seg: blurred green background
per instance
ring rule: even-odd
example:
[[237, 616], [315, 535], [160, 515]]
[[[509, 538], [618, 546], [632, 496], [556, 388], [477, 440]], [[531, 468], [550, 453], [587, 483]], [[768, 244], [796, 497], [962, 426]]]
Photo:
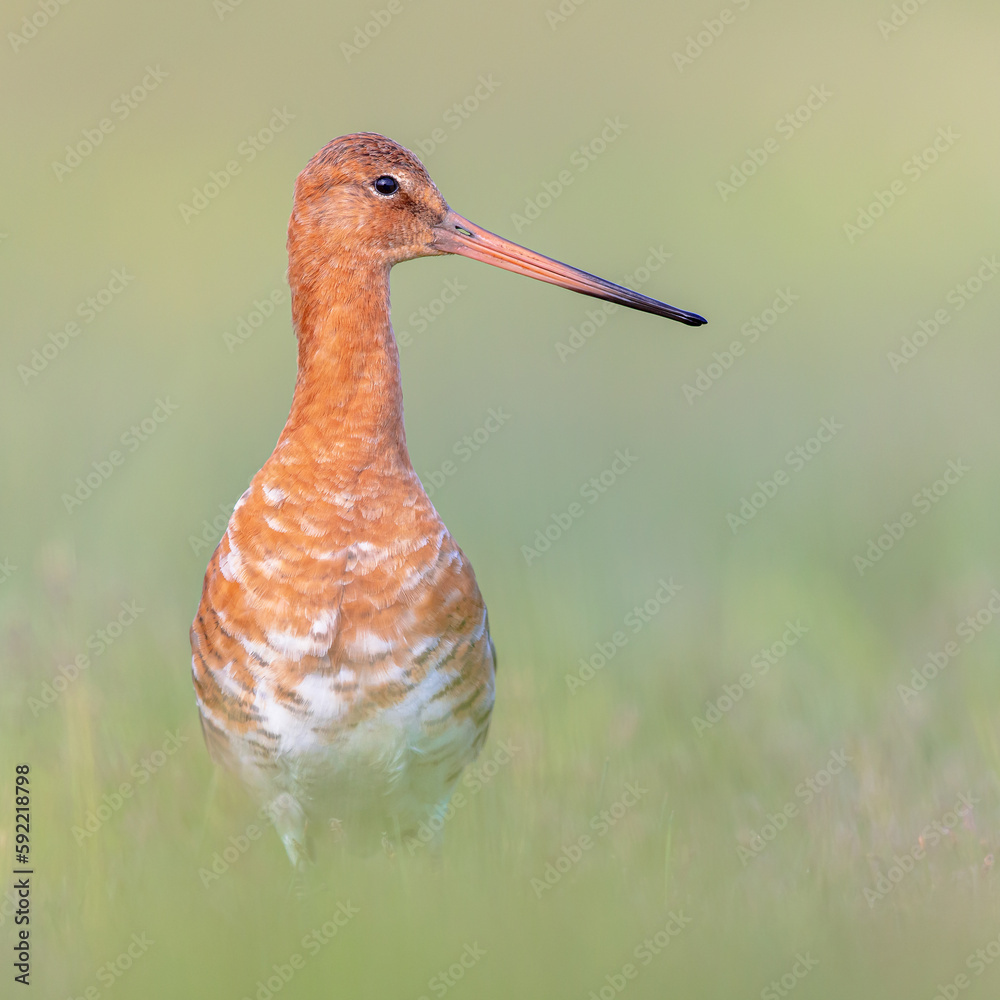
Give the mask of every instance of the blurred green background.
[[[1000, 985], [997, 740], [1000, 713], [997, 491], [998, 246], [997, 7], [989, 3], [612, 3], [602, 0], [477, 5], [423, 0], [311, 5], [202, 0], [165, 6], [17, 1], [4, 5], [0, 408], [4, 429], [0, 569], [2, 862], [13, 867], [13, 764], [32, 765], [33, 985], [37, 997], [631, 997], [989, 997]], [[619, 309], [572, 353], [561, 349], [599, 303], [453, 256], [408, 263], [393, 270], [393, 318], [400, 342], [410, 454], [427, 484], [449, 458], [456, 468], [432, 498], [476, 568], [499, 653], [498, 698], [489, 744], [447, 827], [441, 865], [419, 850], [366, 859], [330, 858], [312, 895], [296, 898], [281, 845], [229, 782], [214, 778], [196, 720], [187, 636], [208, 558], [234, 502], [271, 450], [287, 413], [295, 372], [283, 249], [295, 175], [329, 138], [359, 129], [383, 132], [419, 153], [451, 206], [487, 228], [616, 281], [661, 254], [642, 291], [709, 317], [700, 331]], [[636, 459], [592, 504], [579, 493], [619, 452]], [[575, 500], [585, 513], [535, 558], [524, 551]], [[454, 450], [495, 408], [510, 416], [465, 460]], [[917, 691], [911, 676], [951, 642], [958, 653]], [[5, 953], [14, 939], [8, 895], [0, 908]], [[66, 499], [90, 473], [97, 487], [78, 504]], [[220, 191], [210, 186], [232, 160], [240, 167]], [[358, 914], [331, 923], [348, 900]]]

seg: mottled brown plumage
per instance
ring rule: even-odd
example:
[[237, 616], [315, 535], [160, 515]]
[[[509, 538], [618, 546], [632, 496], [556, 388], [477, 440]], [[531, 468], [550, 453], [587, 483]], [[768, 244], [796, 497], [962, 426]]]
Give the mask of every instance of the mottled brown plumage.
[[207, 743], [214, 759], [239, 774], [270, 811], [293, 865], [305, 864], [308, 820], [318, 829], [334, 818], [354, 839], [410, 831], [445, 805], [462, 768], [476, 756], [485, 738], [493, 704], [495, 660], [485, 606], [471, 567], [438, 516], [413, 469], [406, 446], [398, 355], [389, 320], [389, 268], [402, 259], [454, 252], [694, 325], [698, 318], [510, 244], [452, 213], [417, 158], [397, 144], [373, 133], [335, 139], [316, 155], [298, 178], [288, 236], [292, 314], [299, 345], [297, 381], [288, 420], [273, 453], [237, 503], [228, 528], [208, 566], [198, 614], [191, 630], [194, 682]]

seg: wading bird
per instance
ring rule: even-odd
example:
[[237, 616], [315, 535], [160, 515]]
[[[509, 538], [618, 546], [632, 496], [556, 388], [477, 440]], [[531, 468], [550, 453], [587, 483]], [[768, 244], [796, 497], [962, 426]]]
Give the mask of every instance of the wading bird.
[[307, 833], [328, 821], [355, 838], [405, 835], [446, 805], [456, 780], [485, 741], [494, 698], [495, 658], [486, 609], [471, 567], [427, 497], [407, 452], [398, 352], [390, 323], [389, 272], [393, 264], [422, 256], [459, 254], [595, 297], [695, 326], [706, 320], [531, 251], [488, 232], [452, 211], [414, 154], [385, 137], [364, 132], [334, 139], [315, 155], [297, 179], [287, 241], [293, 322], [298, 341], [298, 374], [288, 419], [271, 456], [237, 502], [228, 527], [207, 568], [200, 606], [191, 630], [193, 679], [206, 743], [214, 760], [235, 772], [266, 807], [294, 867], [302, 870], [310, 856]]

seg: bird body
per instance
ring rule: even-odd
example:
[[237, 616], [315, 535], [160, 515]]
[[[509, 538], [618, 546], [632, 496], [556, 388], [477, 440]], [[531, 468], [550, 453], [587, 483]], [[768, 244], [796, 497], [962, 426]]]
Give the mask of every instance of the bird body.
[[[332, 140], [298, 177], [288, 239], [293, 322], [298, 339], [298, 375], [288, 420], [272, 454], [235, 506], [229, 525], [207, 568], [201, 602], [191, 631], [193, 679], [207, 745], [215, 761], [234, 771], [267, 807], [294, 866], [305, 866], [309, 821], [336, 820], [361, 839], [392, 831], [406, 834], [446, 804], [457, 778], [484, 743], [494, 700], [495, 658], [485, 606], [471, 567], [424, 492], [406, 450], [398, 354], [389, 319], [389, 269], [396, 261], [455, 251], [570, 287], [668, 316], [679, 311], [509, 244], [452, 213], [415, 156], [386, 138], [367, 133]], [[693, 314], [679, 314], [683, 322], [704, 322]], [[536, 274], [551, 265], [562, 271]]]

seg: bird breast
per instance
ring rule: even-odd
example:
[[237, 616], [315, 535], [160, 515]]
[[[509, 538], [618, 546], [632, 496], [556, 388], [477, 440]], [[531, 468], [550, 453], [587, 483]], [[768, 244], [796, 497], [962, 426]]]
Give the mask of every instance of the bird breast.
[[409, 762], [436, 761], [447, 770], [460, 769], [481, 744], [493, 700], [493, 655], [485, 609], [472, 569], [418, 485], [382, 491], [363, 481], [348, 489], [301, 491], [269, 479], [266, 465], [236, 506], [228, 528], [209, 565], [199, 612], [192, 630], [194, 680], [209, 746], [217, 760], [239, 770], [283, 759], [302, 773], [373, 768], [388, 776], [405, 771]]

